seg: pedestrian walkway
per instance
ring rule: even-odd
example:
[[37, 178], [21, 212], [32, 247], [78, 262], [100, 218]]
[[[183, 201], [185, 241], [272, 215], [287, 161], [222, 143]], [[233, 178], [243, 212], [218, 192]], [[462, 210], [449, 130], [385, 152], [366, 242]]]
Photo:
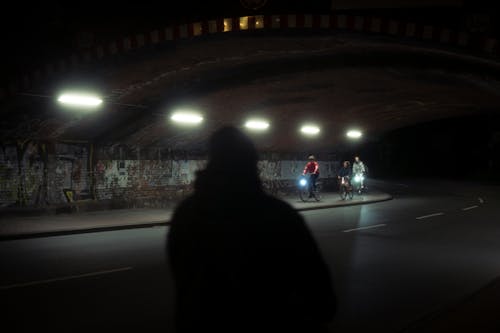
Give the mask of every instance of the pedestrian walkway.
[[[66, 234], [97, 231], [125, 229], [152, 226], [168, 225], [173, 212], [174, 206], [170, 208], [152, 208], [118, 209], [91, 211], [76, 213], [69, 213], [49, 215], [25, 216], [13, 216], [3, 217], [0, 226], [0, 239], [4, 240]], [[375, 192], [355, 197], [350, 200], [341, 200], [337, 193], [324, 193], [320, 201], [302, 202], [298, 197], [292, 196], [282, 198], [299, 211], [343, 206], [364, 204], [388, 200], [392, 198], [388, 193]]]

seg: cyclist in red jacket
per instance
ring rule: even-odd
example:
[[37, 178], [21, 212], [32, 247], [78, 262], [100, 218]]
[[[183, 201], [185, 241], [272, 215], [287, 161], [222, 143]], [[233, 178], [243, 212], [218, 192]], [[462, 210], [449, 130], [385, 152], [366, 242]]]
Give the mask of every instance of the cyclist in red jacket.
[[309, 162], [306, 165], [303, 172], [303, 175], [310, 174], [310, 175], [309, 198], [313, 197], [313, 190], [316, 190], [316, 181], [319, 176], [319, 165], [317, 161], [316, 160], [314, 155], [309, 155], [308, 158]]

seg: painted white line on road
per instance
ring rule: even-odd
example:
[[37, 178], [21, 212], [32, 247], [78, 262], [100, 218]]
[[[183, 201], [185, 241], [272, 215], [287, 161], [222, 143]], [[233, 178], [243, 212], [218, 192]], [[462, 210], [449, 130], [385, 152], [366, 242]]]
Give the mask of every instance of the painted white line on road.
[[475, 205], [473, 206], [462, 208], [463, 211], [465, 211], [477, 208], [479, 207], [476, 205]]
[[418, 217], [416, 217], [417, 220], [429, 218], [431, 217], [444, 215], [444, 213], [440, 212], [438, 213], [436, 213], [422, 216]]
[[370, 226], [355, 228], [353, 229], [343, 230], [344, 233], [346, 233], [361, 230], [370, 229], [374, 228], [383, 227], [387, 225], [385, 224], [377, 224], [379, 225], [374, 225]]
[[0, 290], [4, 290], [16, 288], [25, 287], [56, 282], [69, 280], [74, 279], [83, 278], [113, 273], [130, 270], [133, 268], [131, 267], [124, 267], [120, 268], [89, 273], [62, 277], [36, 281], [15, 284], [3, 286], [0, 286]]

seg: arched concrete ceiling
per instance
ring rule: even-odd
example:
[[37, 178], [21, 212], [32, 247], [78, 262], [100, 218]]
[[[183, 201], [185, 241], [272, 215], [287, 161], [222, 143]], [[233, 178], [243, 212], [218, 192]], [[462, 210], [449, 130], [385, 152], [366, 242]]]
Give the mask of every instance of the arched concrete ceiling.
[[[363, 131], [367, 140], [391, 130], [427, 121], [463, 115], [497, 112], [500, 108], [500, 64], [494, 60], [466, 54], [457, 49], [441, 48], [435, 45], [387, 37], [338, 32], [317, 33], [291, 32], [272, 33], [257, 31], [206, 36], [134, 51], [98, 65], [91, 65], [37, 89], [3, 107], [2, 135], [4, 139], [26, 135], [39, 139], [81, 141], [101, 143], [123, 143], [133, 146], [166, 146], [176, 149], [202, 149], [211, 131], [223, 124], [241, 125], [249, 116], [260, 116], [270, 120], [271, 126], [266, 133], [250, 134], [261, 149], [279, 151], [312, 150], [330, 150], [345, 144], [345, 130], [355, 126]], [[36, 96], [54, 96], [59, 90], [78, 84], [92, 86], [105, 95], [107, 103], [101, 112], [84, 115], [69, 113], [54, 104], [51, 99]], [[177, 127], [168, 121], [168, 114], [179, 107], [199, 110], [206, 118], [202, 126], [190, 129]], [[323, 130], [317, 138], [304, 138], [297, 130], [303, 122], [316, 122]]]

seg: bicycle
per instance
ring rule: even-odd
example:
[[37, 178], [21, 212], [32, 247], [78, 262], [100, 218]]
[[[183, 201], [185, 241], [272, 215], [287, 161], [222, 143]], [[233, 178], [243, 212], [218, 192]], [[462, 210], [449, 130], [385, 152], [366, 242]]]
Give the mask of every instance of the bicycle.
[[361, 173], [360, 174], [356, 174], [354, 177], [354, 182], [355, 192], [360, 195], [364, 192], [366, 192], [366, 189], [364, 185], [365, 176]]
[[346, 200], [347, 198], [352, 199], [353, 199], [353, 189], [351, 183], [350, 185], [349, 177], [345, 176], [341, 176], [339, 180], [339, 194], [342, 200]]
[[310, 176], [308, 177], [304, 175], [303, 175], [299, 177], [298, 184], [298, 191], [299, 197], [301, 201], [306, 202], [313, 200], [317, 202], [321, 200], [321, 184], [320, 182], [316, 182], [316, 186], [310, 192], [310, 186], [311, 188], [312, 184], [310, 180]]

